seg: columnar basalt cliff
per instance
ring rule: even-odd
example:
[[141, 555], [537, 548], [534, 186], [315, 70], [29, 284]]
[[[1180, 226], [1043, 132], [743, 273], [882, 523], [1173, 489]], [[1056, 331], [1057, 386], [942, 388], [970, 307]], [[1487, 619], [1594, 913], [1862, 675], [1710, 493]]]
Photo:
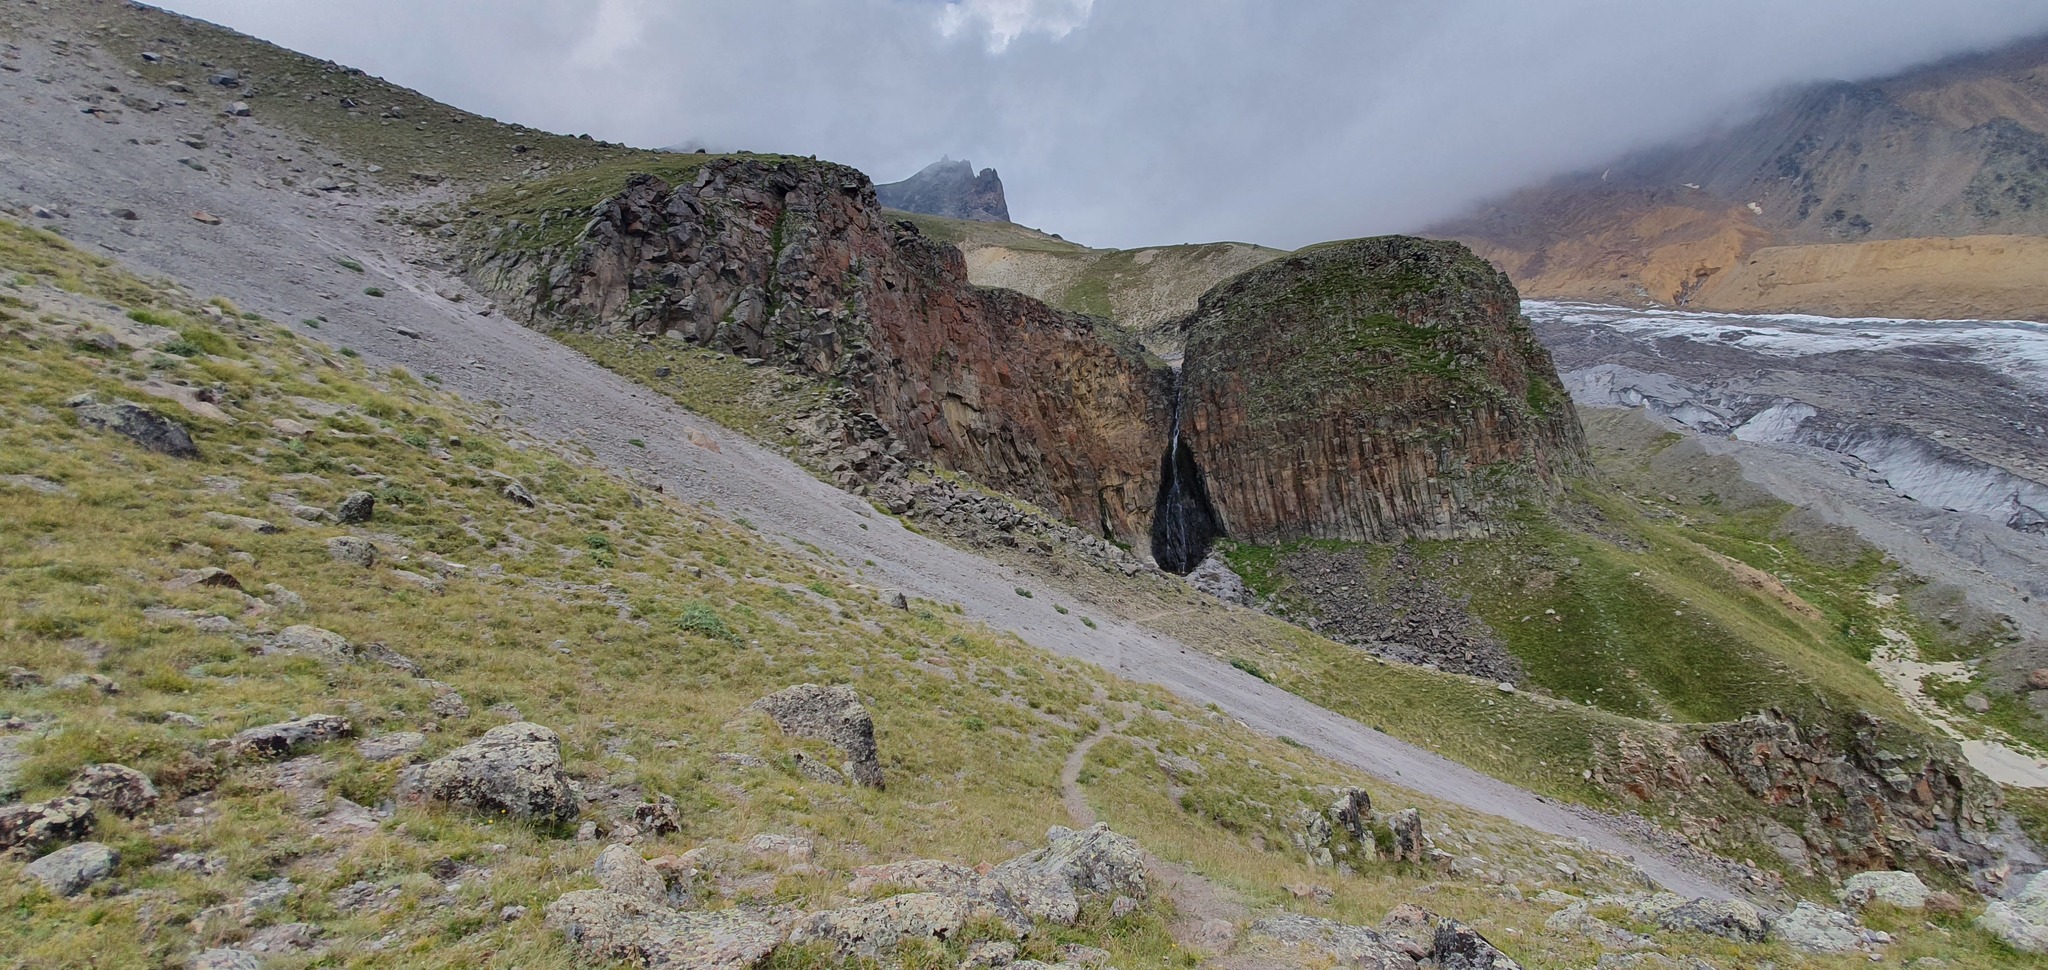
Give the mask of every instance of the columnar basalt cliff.
[[1211, 290], [1184, 323], [1187, 350], [1178, 424], [1203, 475], [1222, 529], [1233, 538], [1262, 542], [1312, 537], [1366, 541], [1485, 533], [1505, 507], [1554, 487], [1585, 461], [1582, 431], [1552, 363], [1520, 315], [1518, 294], [1506, 277], [1458, 243], [1389, 236], [1316, 246], [1249, 271]]
[[585, 215], [585, 229], [565, 247], [501, 247], [477, 269], [497, 290], [518, 290], [534, 324], [671, 336], [843, 382], [908, 460], [927, 460], [1039, 505], [1106, 537], [1144, 542], [1165, 569], [1188, 572], [1223, 534], [1258, 541], [1313, 536], [1367, 540], [1486, 532], [1495, 513], [1578, 466], [1584, 452], [1575, 415], [1547, 356], [1530, 335], [1508, 280], [1457, 244], [1392, 237], [1320, 246], [1245, 274], [1214, 289], [1186, 321], [1186, 373], [1178, 377], [1121, 331], [1010, 291], [969, 285], [960, 251], [884, 217], [868, 179], [842, 166], [804, 160], [749, 157], [706, 160], [684, 185], [641, 174]]
[[650, 175], [633, 176], [622, 193], [597, 207], [569, 253], [503, 254], [484, 264], [480, 275], [501, 285], [524, 286], [535, 324], [668, 335], [846, 382], [875, 420], [895, 435], [909, 458], [933, 462], [1050, 509], [1101, 534], [1133, 539], [1147, 533], [1154, 494], [1158, 445], [1165, 435], [1170, 374], [1130, 341], [1091, 318], [1060, 311], [1013, 292], [971, 286], [959, 251], [882, 217], [871, 183], [855, 170], [820, 162], [744, 158], [707, 161], [690, 184], [673, 185]]

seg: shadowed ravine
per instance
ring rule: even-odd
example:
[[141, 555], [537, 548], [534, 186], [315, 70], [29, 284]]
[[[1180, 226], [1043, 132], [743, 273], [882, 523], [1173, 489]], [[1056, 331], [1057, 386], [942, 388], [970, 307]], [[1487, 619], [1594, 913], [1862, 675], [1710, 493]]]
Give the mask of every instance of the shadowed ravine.
[[1162, 569], [1182, 575], [1192, 572], [1205, 558], [1215, 540], [1224, 535], [1207, 491], [1202, 472], [1191, 451], [1182, 440], [1180, 429], [1179, 401], [1177, 395], [1167, 450], [1161, 458], [1160, 483], [1151, 530], [1151, 546], [1154, 559]]

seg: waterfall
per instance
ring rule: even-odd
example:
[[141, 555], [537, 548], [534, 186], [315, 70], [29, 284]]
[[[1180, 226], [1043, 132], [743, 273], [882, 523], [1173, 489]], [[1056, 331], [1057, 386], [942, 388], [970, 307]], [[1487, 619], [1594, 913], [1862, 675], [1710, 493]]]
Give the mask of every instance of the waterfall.
[[1192, 572], [1205, 558], [1214, 542], [1223, 532], [1209, 497], [1201, 470], [1181, 436], [1181, 392], [1178, 371], [1175, 376], [1175, 394], [1168, 445], [1161, 461], [1160, 481], [1151, 531], [1152, 556], [1162, 569], [1182, 575]]

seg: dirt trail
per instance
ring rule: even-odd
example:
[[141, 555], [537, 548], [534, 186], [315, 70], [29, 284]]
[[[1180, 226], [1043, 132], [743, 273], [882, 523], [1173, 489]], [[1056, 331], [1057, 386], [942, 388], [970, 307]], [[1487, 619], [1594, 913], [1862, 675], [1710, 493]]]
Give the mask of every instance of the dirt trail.
[[[19, 210], [42, 205], [65, 215], [40, 221], [147, 274], [161, 274], [284, 322], [324, 315], [325, 325], [302, 334], [356, 350], [375, 365], [401, 365], [473, 400], [497, 402], [504, 416], [539, 437], [588, 448], [601, 461], [690, 501], [714, 503], [724, 515], [744, 516], [785, 541], [807, 541], [848, 563], [873, 562], [857, 570], [865, 582], [964, 607], [966, 614], [1039, 647], [1166, 687], [1195, 704], [1213, 704], [1257, 731], [1298, 740], [1317, 752], [1416, 791], [1632, 858], [1658, 883], [1683, 894], [1726, 897], [1734, 891], [1626, 835], [1609, 822], [1563, 806], [1341, 717], [1128, 620], [1098, 616], [1099, 630], [1016, 593], [1017, 573], [914, 533], [857, 498], [818, 482], [792, 463], [500, 316], [479, 316], [480, 297], [448, 273], [431, 246], [410, 231], [378, 223], [378, 209], [413, 201], [284, 187], [282, 180], [334, 171], [317, 148], [263, 125], [261, 116], [226, 123], [196, 107], [124, 112], [113, 125], [79, 112], [79, 96], [136, 81], [83, 55], [55, 57], [37, 37], [19, 37], [21, 71], [0, 73], [0, 202]], [[177, 143], [183, 133], [205, 134], [209, 147], [200, 151]], [[718, 445], [716, 451], [690, 443], [692, 430]], [[195, 210], [221, 218], [218, 226], [193, 220]], [[136, 222], [109, 215], [112, 209], [134, 209]], [[342, 266], [342, 258], [361, 261], [363, 273]]]

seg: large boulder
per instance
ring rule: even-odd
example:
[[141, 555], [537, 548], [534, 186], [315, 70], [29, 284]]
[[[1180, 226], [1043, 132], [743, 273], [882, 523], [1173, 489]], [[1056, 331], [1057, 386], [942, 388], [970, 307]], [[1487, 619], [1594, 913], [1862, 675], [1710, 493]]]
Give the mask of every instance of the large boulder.
[[853, 894], [866, 895], [887, 887], [902, 887], [961, 898], [969, 903], [973, 918], [983, 918], [1004, 924], [1020, 935], [1030, 928], [1030, 917], [1000, 880], [963, 865], [935, 860], [912, 860], [862, 867], [856, 870], [847, 890]]
[[1978, 919], [1976, 924], [2018, 950], [2030, 953], [2048, 953], [2048, 872], [2036, 873], [2021, 892], [2009, 899], [1992, 901]]
[[1791, 912], [1780, 915], [1770, 921], [1768, 929], [1770, 936], [1800, 950], [1815, 953], [1842, 953], [1874, 945], [1880, 940], [1877, 936], [1857, 923], [1852, 916], [1801, 900]]
[[1858, 873], [1850, 877], [1844, 882], [1840, 897], [1846, 905], [1859, 909], [1874, 903], [1879, 903], [1905, 909], [1919, 910], [1926, 905], [1931, 892], [1915, 873], [1901, 871], [1875, 871]]
[[1415, 957], [1390, 944], [1377, 931], [1320, 918], [1290, 914], [1257, 920], [1246, 929], [1246, 942], [1256, 949], [1271, 950], [1279, 947], [1291, 951], [1305, 963], [1326, 963], [1363, 970], [1412, 970], [1419, 965]]
[[399, 797], [412, 802], [437, 802], [519, 819], [559, 823], [573, 819], [580, 810], [580, 799], [562, 768], [560, 737], [553, 731], [536, 723], [520, 722], [493, 728], [477, 740], [437, 760], [406, 769], [400, 777]]
[[64, 847], [41, 857], [24, 868], [23, 874], [39, 881], [52, 892], [60, 896], [72, 896], [83, 891], [112, 873], [118, 861], [116, 852], [102, 843], [86, 842]]
[[781, 941], [781, 935], [771, 926], [735, 911], [683, 912], [646, 898], [601, 890], [571, 891], [546, 907], [546, 925], [562, 933], [588, 957], [658, 970], [748, 970], [761, 964]]
[[801, 684], [783, 689], [758, 700], [751, 707], [766, 714], [786, 733], [796, 737], [824, 741], [840, 749], [849, 760], [843, 770], [858, 783], [876, 789], [884, 787], [872, 717], [853, 688], [845, 685], [828, 686]]
[[124, 817], [134, 817], [154, 807], [159, 799], [159, 793], [147, 775], [123, 765], [103, 763], [90, 765], [82, 769], [67, 788], [67, 794], [90, 799], [96, 807]]
[[1754, 905], [1742, 901], [1682, 897], [1668, 892], [1604, 900], [1600, 902], [1615, 902], [1625, 906], [1633, 919], [1658, 926], [1669, 931], [1696, 932], [1744, 942], [1761, 942], [1766, 938], [1767, 922]]
[[340, 739], [350, 735], [354, 728], [348, 719], [337, 715], [317, 714], [285, 722], [252, 728], [236, 734], [229, 742], [230, 748], [243, 757], [270, 759], [284, 758], [307, 747]]
[[965, 898], [937, 893], [908, 893], [842, 909], [811, 914], [795, 923], [788, 940], [793, 945], [825, 943], [842, 959], [878, 959], [888, 957], [903, 943], [915, 939], [949, 940], [957, 935], [972, 917], [972, 908]]
[[81, 427], [122, 435], [149, 450], [174, 457], [187, 458], [197, 457], [199, 452], [189, 433], [181, 424], [137, 403], [122, 400], [109, 404], [97, 402], [88, 396], [73, 400], [74, 412]]
[[1057, 826], [1048, 830], [1048, 846], [998, 865], [990, 874], [1030, 916], [1065, 925], [1076, 923], [1083, 904], [1093, 900], [1112, 900], [1119, 895], [1140, 901], [1146, 897], [1148, 889], [1143, 849], [1134, 841], [1111, 831], [1106, 824], [1099, 823], [1083, 832]]
[[54, 844], [81, 839], [90, 833], [93, 826], [94, 804], [90, 799], [74, 796], [65, 796], [38, 803], [0, 807], [0, 853], [15, 853], [35, 856]]

